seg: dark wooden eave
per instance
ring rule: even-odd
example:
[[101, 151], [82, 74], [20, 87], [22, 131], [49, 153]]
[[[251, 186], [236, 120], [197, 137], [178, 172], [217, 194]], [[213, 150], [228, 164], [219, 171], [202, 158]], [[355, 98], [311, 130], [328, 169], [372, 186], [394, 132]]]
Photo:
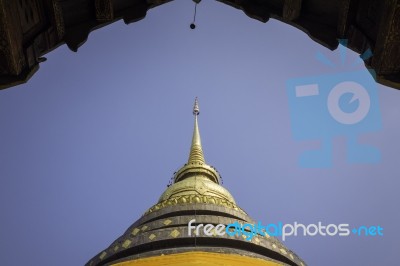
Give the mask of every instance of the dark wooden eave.
[[[45, 61], [44, 55], [63, 44], [67, 44], [70, 49], [76, 52], [87, 40], [90, 32], [121, 19], [127, 24], [143, 19], [149, 9], [171, 1], [171, 0], [17, 0], [0, 0], [0, 89], [8, 88], [28, 81], [31, 76], [38, 70], [40, 63]], [[374, 55], [365, 61], [366, 67], [374, 70], [376, 74], [375, 78], [377, 82], [400, 90], [400, 0], [216, 0], [230, 6], [240, 9], [249, 17], [265, 23], [271, 18], [287, 23], [307, 33], [311, 39], [332, 50], [338, 46], [338, 39], [348, 39], [348, 48], [361, 54], [370, 49]]]

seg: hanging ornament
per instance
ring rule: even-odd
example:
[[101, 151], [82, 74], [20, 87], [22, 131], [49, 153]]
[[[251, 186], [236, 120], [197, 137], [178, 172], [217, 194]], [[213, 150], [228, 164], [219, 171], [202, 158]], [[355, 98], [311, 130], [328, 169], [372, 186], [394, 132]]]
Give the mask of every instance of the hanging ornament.
[[195, 29], [196, 28], [195, 21], [196, 17], [197, 5], [198, 4], [202, 1], [200, 0], [193, 0], [194, 3], [195, 1], [195, 5], [194, 16], [193, 21], [190, 25], [191, 30], [192, 29]]

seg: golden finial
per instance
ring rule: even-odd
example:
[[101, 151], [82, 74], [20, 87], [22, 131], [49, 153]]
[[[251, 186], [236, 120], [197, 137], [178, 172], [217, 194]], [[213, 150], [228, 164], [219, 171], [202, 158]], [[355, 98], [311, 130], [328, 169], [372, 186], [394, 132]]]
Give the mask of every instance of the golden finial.
[[[197, 176], [201, 177], [206, 178], [217, 184], [220, 184], [220, 177], [216, 169], [211, 166], [206, 164], [202, 148], [199, 130], [198, 122], [199, 110], [199, 106], [197, 96], [195, 99], [193, 110], [194, 120], [194, 127], [191, 147], [188, 162], [180, 169], [175, 173], [174, 178], [174, 183], [180, 182], [190, 178], [190, 177]], [[185, 185], [196, 186], [196, 178], [194, 184], [188, 183]]]
[[205, 163], [204, 157], [202, 149], [200, 135], [198, 125], [198, 118], [197, 118], [200, 112], [199, 111], [199, 106], [197, 97], [196, 96], [193, 110], [193, 114], [195, 117], [195, 121], [191, 147], [190, 152], [188, 163]]
[[194, 105], [193, 110], [193, 114], [197, 116], [198, 115], [200, 114], [199, 110], [198, 99], [196, 96]]

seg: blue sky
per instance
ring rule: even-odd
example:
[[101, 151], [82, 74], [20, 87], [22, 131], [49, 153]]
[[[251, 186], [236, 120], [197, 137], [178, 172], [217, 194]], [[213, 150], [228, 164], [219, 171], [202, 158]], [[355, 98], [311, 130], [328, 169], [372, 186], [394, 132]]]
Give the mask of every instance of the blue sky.
[[[241, 11], [214, 1], [202, 1], [198, 8], [195, 31], [189, 29], [194, 7], [193, 2], [180, 0], [166, 4], [149, 11], [145, 19], [127, 26], [121, 21], [91, 33], [87, 42], [77, 53], [70, 52], [65, 45], [47, 55], [48, 59], [29, 83], [0, 92], [0, 237], [0, 255], [3, 265], [82, 265], [112, 242], [157, 201], [174, 172], [187, 161], [191, 139], [193, 122], [192, 108], [194, 97], [199, 96], [201, 113], [199, 119], [203, 147], [206, 161], [217, 168], [223, 177], [224, 185], [234, 196], [238, 204], [256, 220], [266, 223], [282, 222], [287, 223], [346, 223], [356, 226], [381, 225], [384, 229], [384, 237], [290, 237], [284, 242], [310, 265], [395, 265], [400, 239], [396, 227], [400, 222], [398, 207], [399, 199], [398, 138], [400, 131], [398, 124], [400, 93], [394, 89], [378, 85], [382, 130], [359, 135], [360, 141], [377, 147], [381, 152], [382, 158], [379, 164], [350, 164], [346, 162], [346, 136], [339, 136], [333, 139], [333, 166], [329, 168], [306, 169], [299, 166], [298, 159], [302, 151], [318, 148], [318, 139], [300, 142], [293, 139], [286, 83], [289, 79], [323, 75], [333, 71], [314, 58], [319, 51], [333, 61], [340, 59], [338, 51], [333, 52], [313, 42], [305, 33], [275, 20], [265, 24], [249, 18]], [[357, 54], [349, 51], [349, 63], [357, 58]]]

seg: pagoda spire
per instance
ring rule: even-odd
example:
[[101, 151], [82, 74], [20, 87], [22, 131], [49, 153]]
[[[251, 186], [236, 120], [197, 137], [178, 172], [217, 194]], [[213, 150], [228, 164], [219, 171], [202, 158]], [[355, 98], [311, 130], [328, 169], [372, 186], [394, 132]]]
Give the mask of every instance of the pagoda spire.
[[204, 156], [202, 148], [201, 141], [198, 124], [198, 115], [200, 114], [199, 110], [199, 106], [197, 97], [196, 96], [193, 111], [193, 115], [195, 116], [194, 127], [193, 135], [192, 140], [188, 162], [188, 164], [195, 163], [200, 163], [204, 164], [205, 162]]
[[194, 176], [201, 176], [209, 179], [217, 184], [220, 184], [220, 177], [218, 173], [214, 167], [207, 165], [205, 161], [201, 143], [200, 133], [199, 132], [198, 119], [199, 113], [200, 115], [198, 100], [196, 96], [193, 109], [194, 121], [194, 127], [191, 146], [188, 161], [185, 165], [176, 172], [174, 176], [174, 183], [176, 183], [191, 177]]

